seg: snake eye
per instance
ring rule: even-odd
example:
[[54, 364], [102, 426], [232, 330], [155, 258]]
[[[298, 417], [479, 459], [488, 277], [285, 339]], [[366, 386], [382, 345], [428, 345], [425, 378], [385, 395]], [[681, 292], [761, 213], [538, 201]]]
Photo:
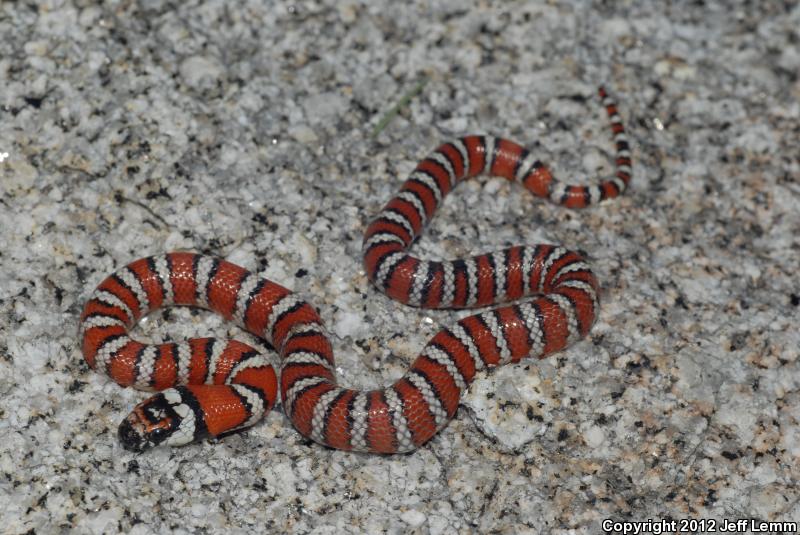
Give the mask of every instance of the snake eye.
[[167, 429], [160, 427], [153, 429], [150, 433], [150, 439], [157, 443], [161, 442], [167, 435]]

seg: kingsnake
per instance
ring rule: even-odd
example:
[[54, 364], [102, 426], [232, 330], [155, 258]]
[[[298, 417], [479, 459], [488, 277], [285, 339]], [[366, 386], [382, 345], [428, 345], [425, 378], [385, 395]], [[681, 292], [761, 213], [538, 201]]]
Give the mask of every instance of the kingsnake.
[[301, 434], [331, 448], [382, 453], [406, 452], [424, 444], [455, 415], [460, 398], [478, 371], [531, 356], [542, 358], [585, 336], [596, 318], [599, 304], [597, 279], [579, 254], [554, 245], [518, 246], [464, 260], [434, 262], [417, 259], [406, 252], [445, 197], [460, 181], [483, 173], [518, 181], [534, 194], [570, 208], [580, 208], [621, 194], [631, 179], [630, 150], [616, 106], [602, 88], [598, 91], [609, 116], [616, 146], [616, 177], [594, 186], [570, 186], [556, 181], [546, 167], [513, 141], [487, 136], [468, 136], [440, 146], [418, 165], [397, 194], [367, 227], [363, 243], [364, 264], [370, 281], [387, 295], [409, 305], [430, 308], [462, 308], [516, 301], [531, 294], [536, 297], [465, 318], [434, 335], [403, 377], [385, 389], [363, 392], [339, 387], [335, 382], [332, 345], [316, 309], [287, 289], [227, 261], [208, 256], [178, 252], [137, 260], [102, 281], [87, 303], [81, 317], [82, 348], [86, 361], [121, 385], [163, 391], [140, 403], [120, 425], [119, 438], [127, 449], [140, 451], [159, 444], [180, 445], [210, 436], [217, 437], [254, 424], [275, 404], [277, 379], [267, 357], [242, 342], [200, 338], [181, 343], [143, 344], [127, 334], [140, 317], [161, 306], [186, 305], [208, 308], [271, 344], [281, 356], [280, 392], [285, 412]]

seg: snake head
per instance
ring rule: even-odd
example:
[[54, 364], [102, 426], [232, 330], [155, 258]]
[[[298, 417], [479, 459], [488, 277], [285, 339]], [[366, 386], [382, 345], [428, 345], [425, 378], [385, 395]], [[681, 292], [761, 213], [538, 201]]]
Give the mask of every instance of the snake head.
[[160, 445], [178, 446], [193, 442], [195, 438], [195, 429], [194, 414], [190, 407], [184, 403], [181, 389], [168, 389], [147, 399], [136, 406], [120, 425], [118, 431], [118, 437], [123, 447], [128, 450], [139, 453]]

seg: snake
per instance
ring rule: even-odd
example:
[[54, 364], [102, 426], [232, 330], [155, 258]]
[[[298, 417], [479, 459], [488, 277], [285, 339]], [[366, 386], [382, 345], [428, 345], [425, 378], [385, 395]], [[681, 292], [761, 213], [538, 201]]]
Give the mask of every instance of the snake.
[[[560, 181], [530, 151], [507, 139], [485, 135], [470, 135], [443, 144], [421, 161], [393, 197], [366, 227], [362, 249], [365, 272], [372, 285], [391, 298], [412, 307], [454, 309], [502, 305], [464, 318], [441, 330], [430, 339], [402, 377], [386, 388], [364, 391], [341, 387], [336, 381], [332, 341], [317, 310], [295, 292], [221, 258], [189, 252], [173, 252], [135, 260], [103, 280], [87, 300], [80, 318], [81, 351], [88, 365], [123, 386], [158, 392], [136, 406], [118, 427], [118, 436], [123, 448], [138, 453], [160, 445], [176, 446], [225, 436], [256, 424], [275, 404], [279, 392], [284, 413], [302, 436], [334, 449], [389, 454], [411, 451], [426, 443], [454, 417], [461, 398], [478, 373], [528, 357], [541, 359], [585, 337], [598, 316], [600, 285], [584, 256], [555, 244], [516, 246], [464, 259], [428, 262], [408, 252], [449, 192], [466, 179], [484, 174], [518, 182], [534, 195], [568, 208], [582, 208], [619, 196], [628, 186], [633, 172], [628, 139], [615, 103], [601, 86], [599, 96], [609, 118], [615, 146], [615, 175], [594, 185], [570, 185]], [[208, 338], [153, 344], [138, 341], [129, 334], [140, 318], [156, 309], [176, 305], [207, 308], [268, 343], [281, 356], [279, 380], [268, 355], [241, 341]]]

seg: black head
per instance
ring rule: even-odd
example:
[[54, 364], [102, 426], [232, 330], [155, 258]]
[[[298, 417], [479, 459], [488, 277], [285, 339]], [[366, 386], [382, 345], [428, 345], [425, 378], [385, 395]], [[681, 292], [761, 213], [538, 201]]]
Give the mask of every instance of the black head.
[[118, 431], [118, 437], [123, 447], [128, 450], [139, 453], [161, 444], [176, 445], [184, 444], [193, 440], [193, 432], [189, 434], [188, 440], [183, 439], [185, 434], [182, 424], [184, 418], [180, 416], [176, 410], [176, 405], [181, 405], [180, 396], [177, 400], [169, 391], [165, 391], [149, 398], [138, 405], [132, 411], [120, 425]]

